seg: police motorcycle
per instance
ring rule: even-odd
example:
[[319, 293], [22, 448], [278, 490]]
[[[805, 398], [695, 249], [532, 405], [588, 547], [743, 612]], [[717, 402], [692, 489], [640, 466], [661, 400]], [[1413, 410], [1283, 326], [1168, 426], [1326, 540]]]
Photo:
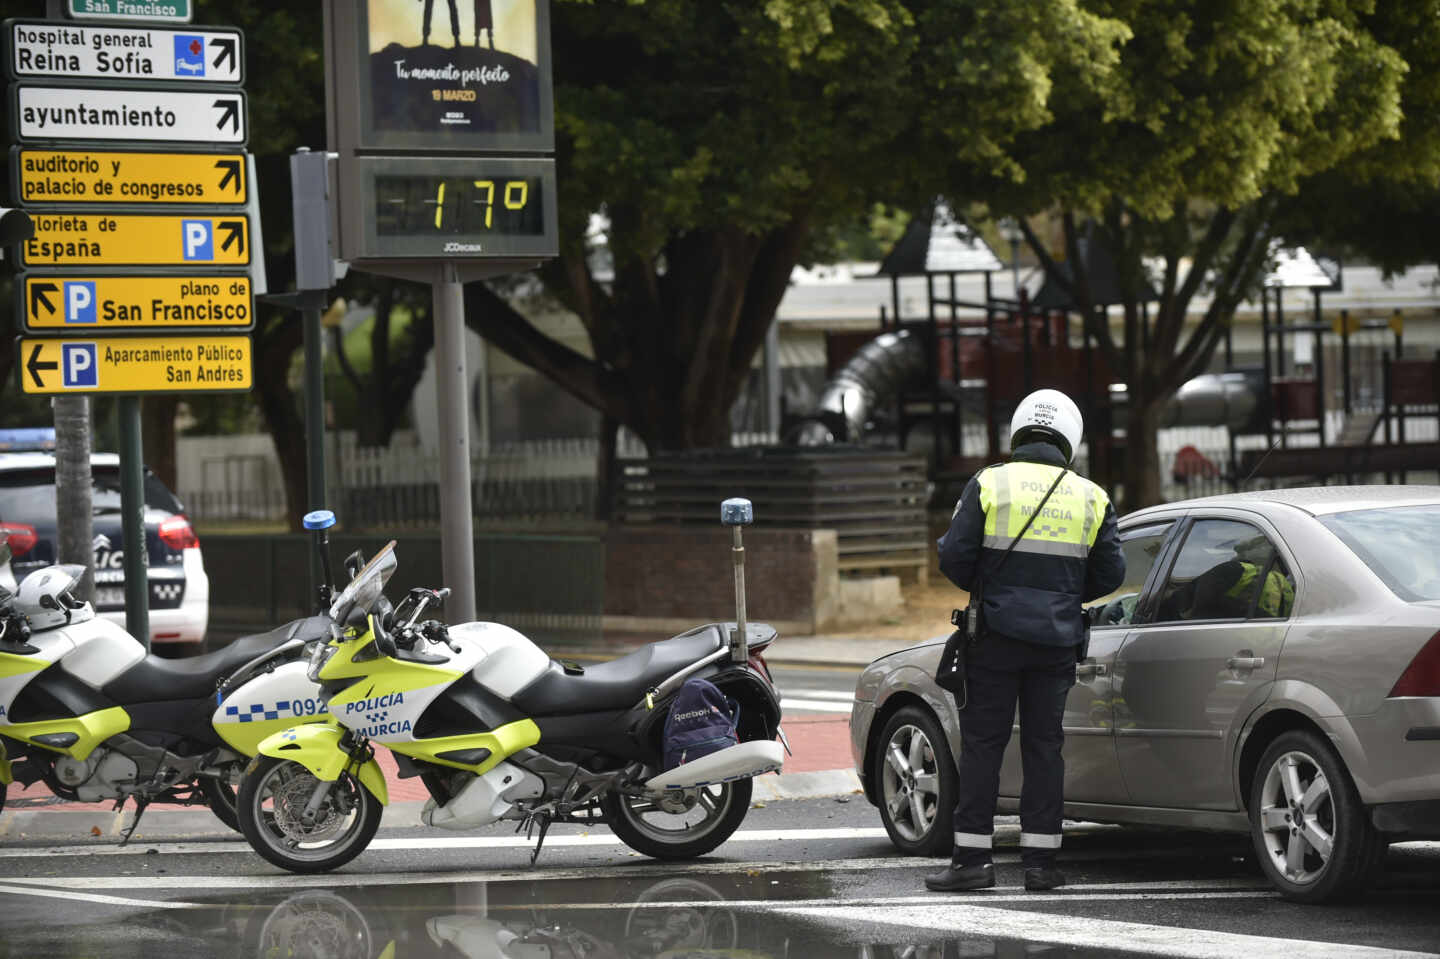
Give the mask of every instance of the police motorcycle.
[[[424, 615], [447, 597], [449, 590], [414, 589], [393, 609], [382, 593], [397, 564], [393, 540], [365, 564], [357, 553], [345, 562], [353, 578], [329, 607], [331, 638], [311, 655], [308, 676], [319, 685], [330, 712], [327, 723], [290, 728], [262, 741], [239, 786], [238, 815], [241, 830], [255, 851], [276, 866], [305, 874], [339, 867], [366, 849], [378, 827], [389, 792], [374, 750], [380, 745], [393, 752], [401, 777], [419, 776], [430, 795], [420, 816], [424, 825], [462, 831], [507, 819], [537, 838], [532, 864], [552, 823], [606, 824], [626, 845], [652, 858], [687, 859], [712, 851], [737, 829], [749, 807], [753, 777], [783, 766], [779, 697], [761, 652], [776, 638], [773, 627], [745, 622], [742, 526], [754, 520], [749, 500], [726, 500], [721, 521], [733, 528], [737, 605], [737, 623], [704, 625], [606, 663], [584, 667], [554, 660], [518, 631], [496, 622], [470, 622], [448, 627]], [[666, 770], [663, 761], [663, 733], [672, 700], [690, 677], [707, 679], [738, 707], [736, 744]]]
[[[329, 637], [327, 618], [302, 618], [266, 633], [244, 637], [213, 653], [173, 661], [152, 655], [123, 628], [95, 615], [91, 606], [74, 595], [85, 568], [61, 564], [33, 572], [12, 593], [0, 586], [0, 808], [10, 784], [43, 782], [58, 799], [77, 802], [135, 802], [136, 814], [121, 838], [127, 844], [147, 807], [154, 802], [208, 806], [225, 825], [238, 830], [235, 793], [241, 772], [262, 740], [281, 729], [326, 718], [316, 685], [306, 678], [306, 646]], [[0, 566], [9, 560], [9, 548], [0, 541]]]

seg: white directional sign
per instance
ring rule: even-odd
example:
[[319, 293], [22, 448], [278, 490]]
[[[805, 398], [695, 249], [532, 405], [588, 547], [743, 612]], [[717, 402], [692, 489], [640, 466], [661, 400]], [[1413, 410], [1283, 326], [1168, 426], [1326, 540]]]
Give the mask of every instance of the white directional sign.
[[16, 85], [12, 125], [17, 136], [28, 141], [64, 140], [241, 144], [247, 139], [246, 104], [242, 91], [213, 91], [197, 92], [135, 88], [52, 87]]
[[243, 81], [243, 51], [240, 31], [209, 28], [154, 28], [67, 23], [56, 21], [10, 21], [11, 70], [16, 77], [104, 78], [122, 80], [159, 80], [237, 84]]

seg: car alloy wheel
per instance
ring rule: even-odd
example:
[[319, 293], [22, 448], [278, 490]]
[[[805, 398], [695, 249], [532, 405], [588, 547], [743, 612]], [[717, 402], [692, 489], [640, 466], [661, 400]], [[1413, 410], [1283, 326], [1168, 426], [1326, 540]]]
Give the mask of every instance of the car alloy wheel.
[[1292, 730], [1277, 737], [1262, 755], [1251, 790], [1250, 815], [1253, 842], [1264, 872], [1284, 896], [1296, 901], [1323, 902], [1359, 891], [1382, 862], [1387, 844], [1372, 826], [1349, 774], [1335, 751], [1318, 733], [1308, 730]]
[[893, 843], [903, 852], [914, 855], [940, 855], [949, 852], [952, 843], [950, 824], [956, 799], [958, 778], [948, 745], [938, 722], [930, 712], [917, 706], [907, 706], [894, 714], [884, 725], [873, 759], [882, 819]]

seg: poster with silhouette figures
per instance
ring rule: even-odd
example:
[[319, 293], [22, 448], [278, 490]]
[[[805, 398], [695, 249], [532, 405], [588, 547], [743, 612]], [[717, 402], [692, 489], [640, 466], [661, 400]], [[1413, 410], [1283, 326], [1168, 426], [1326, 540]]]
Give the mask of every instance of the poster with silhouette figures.
[[465, 150], [510, 149], [552, 150], [553, 144], [547, 0], [357, 0], [362, 44], [369, 63], [361, 62], [362, 140], [374, 147], [424, 146]]

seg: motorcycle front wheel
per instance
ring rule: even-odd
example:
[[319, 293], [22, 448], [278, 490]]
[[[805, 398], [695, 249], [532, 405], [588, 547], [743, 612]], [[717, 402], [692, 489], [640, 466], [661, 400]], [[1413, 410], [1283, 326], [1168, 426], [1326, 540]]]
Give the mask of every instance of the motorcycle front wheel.
[[348, 773], [333, 783], [310, 823], [305, 821], [304, 812], [318, 789], [325, 785], [299, 763], [270, 757], [260, 757], [241, 780], [237, 806], [240, 829], [254, 850], [274, 865], [300, 874], [332, 870], [350, 861], [367, 847], [379, 826], [383, 808], [379, 800]]
[[705, 855], [729, 838], [739, 826], [749, 808], [753, 784], [749, 778], [731, 782], [692, 789], [667, 791], [659, 796], [626, 796], [613, 791], [603, 796], [602, 803], [606, 823], [620, 840], [638, 852], [657, 859], [682, 860]]

